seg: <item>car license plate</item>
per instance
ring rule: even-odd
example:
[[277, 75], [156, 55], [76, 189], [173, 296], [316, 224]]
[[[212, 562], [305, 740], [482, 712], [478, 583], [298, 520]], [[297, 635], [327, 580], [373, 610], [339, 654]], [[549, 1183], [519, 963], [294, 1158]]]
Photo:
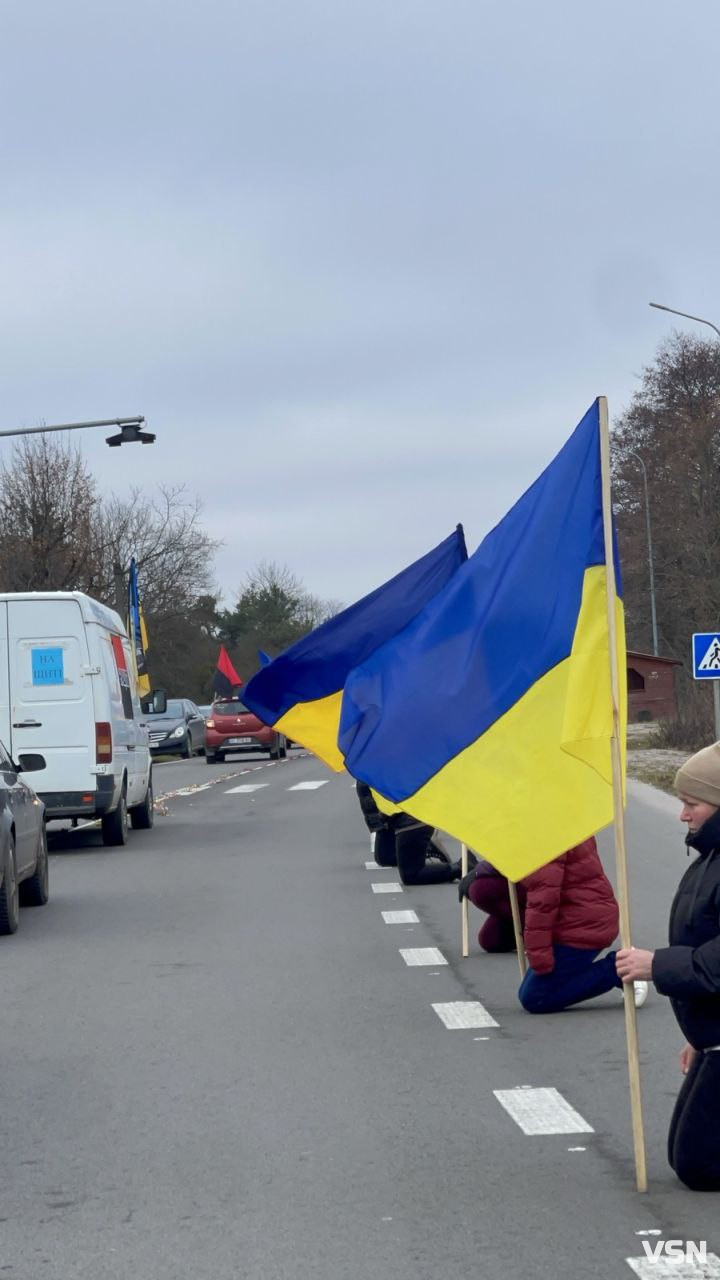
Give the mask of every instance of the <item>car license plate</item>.
[[248, 744], [252, 742], [252, 737], [230, 737], [227, 741], [228, 745], [243, 745]]

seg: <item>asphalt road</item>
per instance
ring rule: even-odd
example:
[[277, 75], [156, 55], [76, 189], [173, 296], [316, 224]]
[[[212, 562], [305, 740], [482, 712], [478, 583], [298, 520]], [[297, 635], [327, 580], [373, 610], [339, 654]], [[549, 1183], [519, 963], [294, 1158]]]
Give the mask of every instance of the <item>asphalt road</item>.
[[[369, 842], [349, 781], [300, 753], [273, 766], [259, 756], [207, 767], [202, 759], [157, 766], [156, 791], [171, 795], [152, 832], [133, 832], [125, 849], [103, 849], [94, 827], [52, 838], [50, 905], [23, 912], [19, 934], [0, 941], [3, 970], [0, 1274], [14, 1280], [425, 1280], [632, 1277], [627, 1257], [643, 1257], [641, 1230], [720, 1248], [719, 1198], [686, 1192], [674, 1179], [663, 1154], [667, 1121], [680, 1080], [677, 1057], [681, 1042], [666, 1001], [654, 994], [639, 1014], [651, 1191], [641, 1198], [634, 1190], [622, 1008], [616, 993], [568, 1013], [532, 1019], [516, 1004], [517, 968], [514, 956], [459, 958], [459, 908], [451, 885], [376, 895], [370, 885], [395, 880], [393, 871], [368, 870]], [[674, 802], [638, 785], [633, 788], [628, 818], [636, 944], [663, 942], [670, 898], [686, 860]], [[555, 1087], [595, 1132], [528, 1137], [499, 1103], [494, 1089]], [[432, 1004], [480, 1000], [499, 1027], [448, 1030]], [[449, 963], [409, 968], [398, 949], [438, 947]], [[415, 910], [417, 924], [386, 924], [382, 910]]]

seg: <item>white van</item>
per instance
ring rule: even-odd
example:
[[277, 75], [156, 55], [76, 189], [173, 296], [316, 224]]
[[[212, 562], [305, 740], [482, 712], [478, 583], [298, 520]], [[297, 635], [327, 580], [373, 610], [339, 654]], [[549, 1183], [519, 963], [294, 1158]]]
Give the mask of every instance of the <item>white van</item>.
[[107, 846], [126, 843], [129, 813], [134, 828], [147, 828], [153, 825], [153, 794], [148, 732], [143, 725], [131, 648], [123, 623], [115, 612], [81, 592], [0, 593], [0, 739], [20, 764], [24, 752], [43, 754], [47, 766], [33, 776], [34, 788], [45, 804], [47, 819], [101, 817], [103, 841]]

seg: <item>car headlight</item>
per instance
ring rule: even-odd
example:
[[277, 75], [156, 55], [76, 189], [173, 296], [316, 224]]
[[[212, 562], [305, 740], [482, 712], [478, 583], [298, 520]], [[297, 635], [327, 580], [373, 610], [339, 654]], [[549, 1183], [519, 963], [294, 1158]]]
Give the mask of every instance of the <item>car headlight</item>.
[[176, 738], [180, 738], [184, 736], [186, 732], [185, 726], [180, 725], [172, 731], [171, 737]]

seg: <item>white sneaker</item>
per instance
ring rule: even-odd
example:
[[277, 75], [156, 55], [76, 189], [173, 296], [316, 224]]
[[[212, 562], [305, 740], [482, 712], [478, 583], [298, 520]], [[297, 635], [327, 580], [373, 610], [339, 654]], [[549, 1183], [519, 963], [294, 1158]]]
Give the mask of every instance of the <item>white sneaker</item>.
[[634, 1002], [636, 1009], [641, 1008], [645, 1003], [647, 999], [649, 990], [649, 983], [646, 981], [636, 981], [633, 983], [634, 991]]

